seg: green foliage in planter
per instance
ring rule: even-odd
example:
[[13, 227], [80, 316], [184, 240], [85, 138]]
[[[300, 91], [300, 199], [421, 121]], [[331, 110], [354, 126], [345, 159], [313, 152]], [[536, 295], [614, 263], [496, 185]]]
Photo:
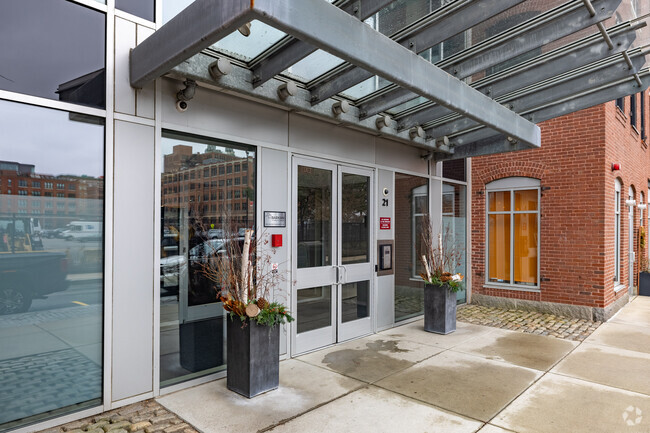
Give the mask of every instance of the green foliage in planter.
[[[239, 315], [232, 311], [229, 312], [231, 319], [238, 316], [244, 325], [250, 320], [254, 320], [259, 325], [273, 327], [280, 324], [291, 322], [295, 320], [290, 314], [286, 307], [282, 303], [274, 302], [268, 303], [268, 301], [255, 317], [249, 317], [246, 315]], [[261, 302], [257, 302], [257, 306], [264, 303]], [[255, 304], [256, 302], [251, 302], [248, 304]]]

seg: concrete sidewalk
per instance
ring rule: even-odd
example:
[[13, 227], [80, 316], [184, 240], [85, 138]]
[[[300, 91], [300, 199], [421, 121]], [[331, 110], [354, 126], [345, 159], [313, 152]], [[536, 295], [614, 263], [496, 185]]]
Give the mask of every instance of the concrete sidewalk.
[[282, 362], [279, 389], [250, 400], [227, 390], [223, 379], [159, 398], [158, 402], [204, 433], [241, 431], [306, 432], [316, 431], [331, 432], [490, 432], [650, 432], [650, 298], [638, 297], [581, 343], [481, 326], [459, 323], [456, 333], [444, 336], [424, 332], [420, 321]]

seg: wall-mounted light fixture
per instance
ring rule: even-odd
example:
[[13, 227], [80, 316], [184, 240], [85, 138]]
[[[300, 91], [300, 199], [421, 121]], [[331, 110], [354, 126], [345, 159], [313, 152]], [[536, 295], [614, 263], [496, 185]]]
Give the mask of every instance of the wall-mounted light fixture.
[[381, 115], [376, 119], [375, 123], [378, 130], [379, 129], [380, 130], [384, 128], [391, 127], [393, 123], [392, 119], [389, 116], [385, 115]]
[[238, 28], [238, 30], [242, 35], [246, 37], [250, 36], [251, 32], [251, 22], [247, 22], [247, 23]]
[[447, 146], [447, 148], [450, 144], [449, 138], [447, 136], [443, 136], [443, 137], [436, 139], [435, 142], [436, 147], [439, 148], [443, 146]]
[[332, 111], [335, 116], [338, 116], [343, 113], [347, 113], [350, 109], [350, 105], [348, 101], [344, 100], [340, 101], [336, 101], [332, 106]]
[[277, 93], [280, 99], [284, 101], [290, 96], [296, 95], [298, 89], [296, 83], [293, 81], [288, 81], [280, 85], [277, 90]]
[[616, 171], [620, 170], [621, 166], [620, 163], [612, 163], [611, 168], [612, 171]]
[[411, 140], [412, 140], [416, 138], [424, 138], [425, 134], [424, 130], [423, 128], [419, 126], [415, 126], [409, 130], [409, 136]]
[[209, 65], [209, 73], [213, 79], [217, 80], [223, 76], [229, 74], [232, 70], [232, 65], [229, 59], [225, 58], [220, 58]]
[[430, 151], [426, 153], [421, 155], [421, 159], [428, 161], [432, 159], [433, 159], [434, 153], [431, 151]]

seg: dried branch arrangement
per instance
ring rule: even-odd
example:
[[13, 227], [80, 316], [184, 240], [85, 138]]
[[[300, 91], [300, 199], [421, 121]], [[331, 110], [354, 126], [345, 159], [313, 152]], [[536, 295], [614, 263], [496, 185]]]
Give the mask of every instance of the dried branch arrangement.
[[223, 304], [224, 309], [234, 316], [238, 316], [244, 324], [249, 320], [254, 320], [261, 325], [272, 326], [294, 320], [283, 303], [269, 301], [273, 294], [273, 290], [285, 280], [284, 275], [278, 271], [277, 264], [273, 264], [272, 255], [268, 247], [268, 236], [261, 234], [258, 238], [252, 229], [245, 229], [243, 236], [239, 236], [239, 232], [227, 230], [223, 238], [215, 242], [207, 241], [206, 259], [200, 263], [200, 272], [209, 280], [214, 283], [217, 290], [217, 297]]
[[424, 251], [422, 252], [421, 259], [426, 271], [420, 275], [423, 280], [429, 284], [438, 285], [448, 284], [454, 292], [462, 289], [461, 281], [463, 280], [463, 275], [459, 273], [454, 273], [456, 268], [461, 265], [463, 256], [463, 248], [455, 242], [454, 236], [449, 226], [439, 231], [434, 230], [430, 217], [427, 215], [424, 219], [421, 228], [422, 243]]

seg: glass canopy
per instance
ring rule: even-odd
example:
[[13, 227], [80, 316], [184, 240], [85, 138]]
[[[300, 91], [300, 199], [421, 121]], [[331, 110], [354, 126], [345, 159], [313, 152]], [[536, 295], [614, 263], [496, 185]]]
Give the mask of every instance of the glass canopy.
[[[498, 2], [483, 0], [328, 0], [335, 6], [363, 21], [367, 26], [384, 35], [387, 42], [377, 45], [363, 44], [364, 49], [378, 60], [385, 60], [388, 38], [415, 53], [451, 76], [513, 111], [535, 122], [567, 113], [566, 98], [577, 97], [572, 106], [577, 110], [636, 92], [650, 84], [650, 72], [644, 67], [650, 44], [650, 31], [646, 25], [650, 14], [650, 2], [635, 0], [502, 0]], [[409, 128], [423, 126], [425, 130], [424, 144], [438, 153], [462, 155], [452, 147], [481, 142], [498, 134], [491, 125], [454, 108], [454, 100], [425, 97], [426, 89], [416, 93], [385, 78], [395, 74], [407, 75], [412, 72], [395, 63], [395, 71], [379, 71], [350, 64], [336, 55], [311, 45], [311, 35], [303, 42], [269, 24], [251, 19], [249, 37], [236, 30], [212, 44], [208, 51], [195, 55], [189, 62], [214, 61], [214, 56], [230, 59], [241, 68], [244, 79], [241, 85], [231, 84], [233, 90], [264, 99], [273, 99], [263, 85], [272, 81], [278, 85], [289, 80], [296, 82], [301, 101], [283, 100], [285, 104], [326, 117], [333, 114], [320, 107], [327, 101], [346, 99], [352, 104], [352, 123], [371, 130], [374, 123], [363, 123], [375, 116], [387, 115], [395, 121], [391, 127], [384, 127], [381, 133], [400, 139], [420, 140], [420, 132], [414, 137]], [[165, 0], [163, 4], [163, 18], [168, 21], [191, 1]], [[314, 29], [346, 33], [343, 22], [314, 22]], [[206, 77], [180, 65], [175, 68], [176, 72], [201, 81]], [[624, 74], [610, 74], [613, 67], [624, 62], [629, 66]], [[440, 145], [442, 136], [452, 138], [452, 146]], [[599, 85], [583, 88], [593, 75]], [[340, 120], [348, 122], [350, 117], [342, 116]], [[360, 43], [351, 39], [350, 44]]]

